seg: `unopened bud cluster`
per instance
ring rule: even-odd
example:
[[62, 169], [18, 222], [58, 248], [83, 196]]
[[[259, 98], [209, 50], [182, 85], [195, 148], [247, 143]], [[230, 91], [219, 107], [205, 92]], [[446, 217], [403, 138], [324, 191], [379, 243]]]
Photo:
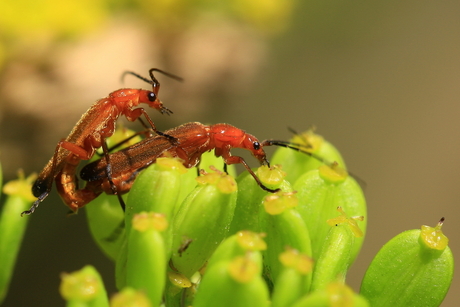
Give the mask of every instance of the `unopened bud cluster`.
[[[366, 232], [367, 208], [362, 190], [353, 177], [348, 174], [339, 152], [321, 137], [310, 131], [294, 138], [291, 142], [302, 146], [302, 152], [280, 147], [271, 159], [271, 168], [264, 166], [254, 170], [263, 185], [280, 192], [270, 193], [262, 189], [247, 171], [236, 178], [214, 167], [223, 162], [209, 153], [203, 155], [201, 167], [206, 169], [198, 176], [196, 169], [186, 169], [178, 158], [160, 158], [138, 176], [129, 194], [124, 196], [126, 211], [122, 211], [115, 196], [102, 195], [86, 207], [89, 226], [94, 239], [107, 256], [115, 262], [117, 287], [121, 290], [109, 300], [99, 275], [91, 266], [78, 272], [62, 275], [61, 294], [71, 307], [73, 301], [80, 306], [277, 306], [439, 306], [451, 284], [453, 269], [453, 257], [441, 228], [442, 222], [433, 228], [427, 226], [400, 234], [385, 245], [372, 262], [363, 280], [360, 293], [356, 293], [346, 285], [346, 275], [361, 249]], [[236, 173], [230, 164], [228, 173]], [[29, 206], [27, 201], [18, 211]]]

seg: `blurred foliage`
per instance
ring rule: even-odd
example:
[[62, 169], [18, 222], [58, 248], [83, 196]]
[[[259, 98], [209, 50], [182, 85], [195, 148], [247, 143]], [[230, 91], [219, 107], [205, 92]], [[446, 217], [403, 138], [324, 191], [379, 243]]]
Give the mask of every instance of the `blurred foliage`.
[[74, 38], [79, 35], [84, 35], [100, 27], [112, 17], [126, 13], [134, 14], [151, 26], [170, 31], [179, 30], [192, 24], [206, 14], [213, 14], [242, 22], [256, 28], [262, 33], [273, 34], [278, 33], [286, 28], [294, 6], [294, 0], [252, 0], [248, 1], [234, 0], [220, 1], [198, 0], [193, 1], [181, 0], [165, 0], [153, 1], [131, 0], [89, 0], [73, 1], [31, 0], [6, 0], [0, 2], [0, 68], [4, 65], [6, 59], [14, 54], [17, 49], [29, 48], [38, 42], [51, 42], [65, 38]]

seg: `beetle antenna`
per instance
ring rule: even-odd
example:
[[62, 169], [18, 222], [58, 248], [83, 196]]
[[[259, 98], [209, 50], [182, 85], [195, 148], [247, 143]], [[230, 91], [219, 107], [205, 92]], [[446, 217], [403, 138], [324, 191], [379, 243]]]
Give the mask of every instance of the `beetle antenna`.
[[155, 71], [163, 74], [175, 80], [182, 82], [183, 80], [184, 79], [175, 75], [156, 68], [152, 68], [149, 70], [149, 74], [151, 79], [146, 78], [132, 71], [126, 71], [122, 74], [121, 79], [122, 82], [124, 82], [124, 77], [129, 74], [134, 76], [152, 85], [159, 84], [158, 80], [154, 77], [153, 72]]
[[[288, 142], [289, 141], [275, 140], [265, 140], [260, 144], [263, 146], [278, 146], [288, 148], [305, 154], [308, 155], [313, 158], [326, 165], [331, 166], [337, 162], [331, 162], [317, 155], [306, 150], [306, 146], [301, 144]], [[367, 183], [362, 179], [358, 176], [348, 171], [347, 171], [349, 175], [350, 175], [357, 180], [360, 185], [364, 188], [367, 186]]]

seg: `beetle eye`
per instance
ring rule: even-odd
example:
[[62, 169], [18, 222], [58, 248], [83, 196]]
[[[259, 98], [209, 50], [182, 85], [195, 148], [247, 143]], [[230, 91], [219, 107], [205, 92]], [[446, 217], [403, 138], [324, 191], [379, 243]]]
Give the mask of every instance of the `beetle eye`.
[[152, 102], [156, 100], [156, 94], [152, 92], [149, 92], [147, 95], [147, 96], [150, 102], [151, 100]]
[[259, 150], [260, 148], [260, 143], [259, 142], [255, 142], [254, 141], [253, 146], [255, 150]]

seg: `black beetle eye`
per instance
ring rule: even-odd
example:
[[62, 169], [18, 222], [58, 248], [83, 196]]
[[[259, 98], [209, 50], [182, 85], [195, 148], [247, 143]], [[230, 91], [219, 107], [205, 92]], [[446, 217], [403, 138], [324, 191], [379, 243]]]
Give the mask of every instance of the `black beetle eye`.
[[255, 150], [259, 150], [260, 148], [260, 143], [259, 142], [255, 142], [254, 141], [253, 146]]
[[147, 96], [150, 102], [151, 100], [152, 102], [156, 100], [156, 94], [152, 92], [149, 92], [147, 95]]

